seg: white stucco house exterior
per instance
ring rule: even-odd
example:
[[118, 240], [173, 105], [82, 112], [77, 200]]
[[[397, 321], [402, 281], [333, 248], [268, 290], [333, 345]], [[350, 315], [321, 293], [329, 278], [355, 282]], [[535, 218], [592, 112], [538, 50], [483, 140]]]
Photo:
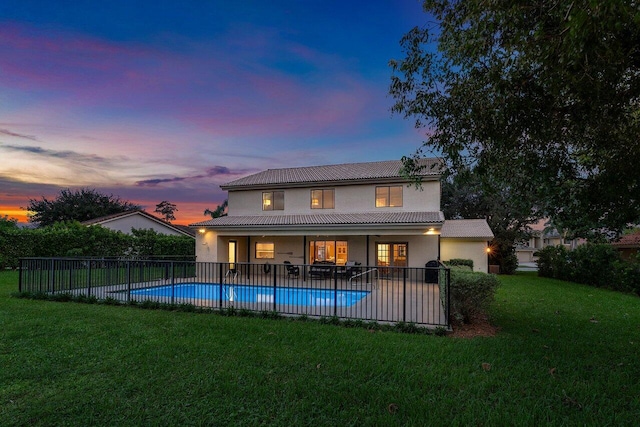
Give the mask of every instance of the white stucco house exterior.
[[423, 159], [422, 188], [418, 188], [400, 174], [401, 161], [386, 161], [277, 169], [270, 169], [223, 184], [221, 188], [228, 192], [228, 215], [189, 225], [196, 230], [196, 253], [198, 262], [231, 262], [311, 264], [315, 262], [325, 262], [343, 265], [348, 262], [358, 262], [364, 265], [382, 267], [424, 267], [428, 261], [456, 258], [474, 259], [474, 271], [488, 272], [486, 248], [493, 235], [485, 220], [445, 220], [440, 207], [440, 166], [436, 159]]

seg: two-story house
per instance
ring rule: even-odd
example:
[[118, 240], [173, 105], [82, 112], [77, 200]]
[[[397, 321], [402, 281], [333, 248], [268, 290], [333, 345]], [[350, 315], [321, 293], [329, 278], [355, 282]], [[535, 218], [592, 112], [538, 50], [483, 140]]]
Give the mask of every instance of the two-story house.
[[457, 258], [473, 258], [476, 271], [487, 271], [487, 242], [494, 236], [484, 220], [446, 221], [440, 209], [440, 173], [437, 159], [423, 159], [422, 184], [419, 189], [400, 173], [401, 161], [387, 161], [278, 169], [270, 169], [221, 185], [222, 189], [228, 191], [228, 215], [190, 225], [199, 231], [196, 238], [197, 261], [226, 262], [277, 263], [310, 264], [323, 261], [343, 265], [349, 261], [371, 266], [422, 267], [430, 260]]

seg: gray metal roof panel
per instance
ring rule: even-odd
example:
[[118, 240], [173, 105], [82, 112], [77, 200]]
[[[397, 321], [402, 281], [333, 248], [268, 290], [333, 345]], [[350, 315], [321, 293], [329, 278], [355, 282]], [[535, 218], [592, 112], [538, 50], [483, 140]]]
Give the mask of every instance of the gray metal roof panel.
[[494, 235], [485, 219], [462, 219], [460, 220], [446, 220], [441, 229], [441, 237], [446, 238], [473, 238], [492, 239]]
[[[301, 184], [348, 181], [363, 181], [379, 179], [402, 178], [400, 171], [403, 163], [399, 160], [384, 161], [363, 163], [354, 163], [331, 165], [274, 169], [270, 169], [238, 179], [222, 185], [221, 188], [226, 189], [242, 188], [255, 186], [297, 184]], [[437, 158], [421, 159], [419, 163], [424, 167], [420, 174], [423, 177], [440, 175], [440, 163]]]
[[396, 224], [400, 225], [421, 224], [437, 224], [445, 221], [442, 212], [373, 212], [369, 213], [320, 214], [278, 215], [238, 216], [226, 216], [189, 225], [195, 227], [223, 227], [262, 226], [288, 226], [321, 225], [353, 225]]

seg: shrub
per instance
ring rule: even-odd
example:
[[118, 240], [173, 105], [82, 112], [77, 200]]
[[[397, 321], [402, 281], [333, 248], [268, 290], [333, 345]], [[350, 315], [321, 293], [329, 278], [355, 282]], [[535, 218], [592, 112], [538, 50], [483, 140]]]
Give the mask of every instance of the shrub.
[[578, 247], [572, 251], [568, 252], [569, 267], [568, 278], [574, 282], [581, 283], [597, 287], [604, 287], [616, 289], [616, 263], [621, 260], [619, 254], [611, 245], [605, 244], [586, 244]]
[[563, 246], [548, 246], [543, 249], [533, 254], [538, 257], [537, 266], [538, 264], [538, 275], [542, 277], [546, 277], [562, 279], [567, 279], [568, 275], [568, 250]]
[[85, 226], [77, 222], [66, 222], [36, 229], [20, 229], [16, 227], [0, 227], [0, 268], [17, 268], [21, 257], [85, 257], [89, 256], [112, 257], [134, 256], [146, 258], [177, 256], [188, 258], [195, 255], [195, 246], [193, 238], [185, 236], [171, 236], [160, 234], [151, 230], [135, 230], [133, 236], [98, 226]]
[[569, 252], [564, 246], [547, 247], [536, 253], [539, 258], [537, 262], [539, 276], [548, 277], [571, 281], [597, 287], [602, 287], [625, 292], [633, 292], [640, 295], [640, 262], [635, 260], [625, 261], [620, 258], [619, 253], [609, 244], [585, 244]]
[[495, 297], [495, 293], [499, 285], [499, 281], [494, 275], [478, 272], [470, 272], [459, 270], [451, 270], [450, 299], [451, 316], [453, 321], [459, 323], [469, 323], [480, 315], [484, 314]]
[[446, 265], [452, 267], [456, 266], [465, 267], [469, 267], [472, 271], [474, 267], [474, 265], [473, 260], [469, 259], [452, 259], [443, 263]]

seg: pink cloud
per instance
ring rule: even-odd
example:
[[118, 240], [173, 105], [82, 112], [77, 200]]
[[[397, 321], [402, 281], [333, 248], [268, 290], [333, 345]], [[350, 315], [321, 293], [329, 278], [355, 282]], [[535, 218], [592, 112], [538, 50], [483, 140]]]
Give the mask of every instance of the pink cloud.
[[[136, 115], [173, 118], [216, 136], [276, 136], [286, 134], [303, 135], [321, 130], [353, 128], [368, 118], [361, 115], [371, 101], [373, 88], [359, 76], [352, 76], [334, 57], [316, 52], [305, 46], [287, 42], [268, 32], [245, 34], [230, 43], [225, 39], [197, 43], [187, 40], [179, 40], [180, 50], [169, 50], [159, 46], [143, 46], [120, 44], [76, 34], [57, 33], [47, 34], [14, 24], [0, 29], [0, 67], [5, 75], [0, 80], [0, 85], [9, 84], [28, 90], [42, 90], [57, 94], [52, 101], [60, 108], [77, 109], [106, 109], [110, 111], [135, 111]], [[281, 56], [310, 67], [310, 75], [299, 75], [273, 65]]]

